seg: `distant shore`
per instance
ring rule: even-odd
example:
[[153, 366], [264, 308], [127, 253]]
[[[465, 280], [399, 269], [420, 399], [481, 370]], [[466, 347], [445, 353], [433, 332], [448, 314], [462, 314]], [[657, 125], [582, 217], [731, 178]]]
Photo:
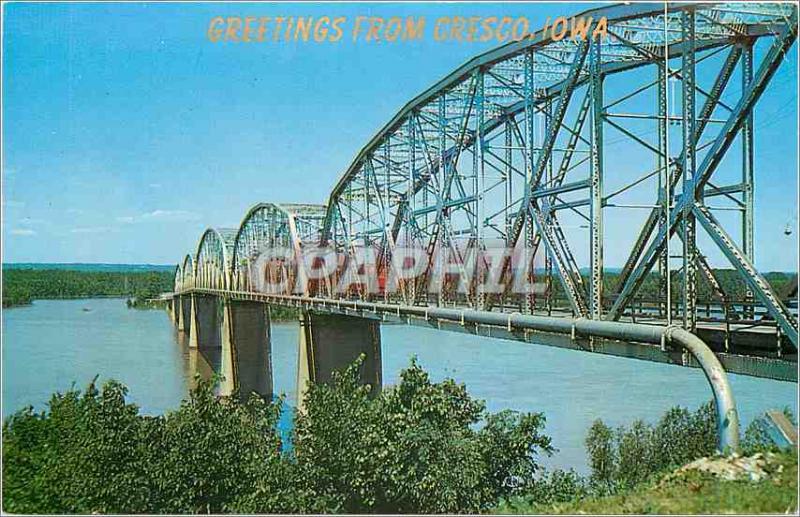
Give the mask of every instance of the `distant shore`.
[[127, 269], [123, 266], [114, 266], [117, 270], [109, 270], [109, 265], [97, 265], [95, 269], [83, 264], [81, 269], [73, 269], [48, 265], [41, 267], [31, 267], [27, 264], [3, 264], [2, 307], [7, 308], [20, 307], [29, 305], [35, 300], [49, 299], [120, 298], [133, 300], [128, 306], [140, 306], [143, 300], [154, 299], [164, 292], [170, 291], [173, 286], [173, 271], [148, 269], [134, 267]]

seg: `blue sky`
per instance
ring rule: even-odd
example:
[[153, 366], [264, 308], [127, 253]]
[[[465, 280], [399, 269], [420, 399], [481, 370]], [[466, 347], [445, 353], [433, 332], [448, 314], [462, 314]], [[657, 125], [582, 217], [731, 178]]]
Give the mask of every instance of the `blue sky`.
[[[525, 16], [538, 28], [546, 18], [590, 8], [575, 4], [420, 4], [398, 5], [358, 4], [4, 4], [3, 261], [173, 263], [195, 246], [202, 229], [209, 226], [237, 226], [248, 207], [258, 202], [322, 202], [360, 148], [406, 101], [465, 61], [493, 44], [422, 41], [390, 44], [343, 41], [336, 44], [292, 43], [213, 44], [206, 37], [207, 24], [215, 16], [297, 16], [424, 15], [430, 20], [442, 15]], [[795, 270], [797, 258], [795, 234], [788, 238], [782, 233], [787, 223], [796, 229], [797, 149], [797, 53], [793, 48], [762, 104], [768, 119], [757, 131], [760, 169], [757, 200], [758, 263], [761, 270]], [[608, 246], [607, 265], [619, 266], [627, 246]], [[607, 242], [632, 232], [623, 222], [608, 228]]]

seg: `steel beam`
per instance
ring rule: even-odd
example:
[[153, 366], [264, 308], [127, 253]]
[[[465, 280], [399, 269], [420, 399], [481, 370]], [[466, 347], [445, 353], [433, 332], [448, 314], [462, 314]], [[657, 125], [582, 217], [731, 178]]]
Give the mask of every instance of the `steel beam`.
[[797, 320], [784, 306], [769, 284], [760, 274], [746, 256], [736, 245], [734, 241], [725, 231], [707, 207], [697, 204], [694, 208], [694, 212], [698, 220], [710, 236], [748, 284], [755, 294], [767, 308], [769, 312], [776, 320], [779, 326], [797, 349], [798, 346], [798, 333]]
[[592, 114], [591, 137], [590, 205], [590, 271], [589, 294], [589, 317], [595, 321], [602, 318], [603, 261], [603, 113], [604, 102], [603, 89], [601, 38], [597, 38], [591, 45], [590, 68], [591, 77], [589, 91], [591, 98]]
[[[696, 193], [701, 192], [709, 178], [721, 161], [736, 135], [747, 115], [751, 111], [777, 69], [785, 53], [797, 37], [796, 28], [797, 17], [795, 12], [793, 19], [776, 38], [763, 60], [758, 72], [748, 88], [744, 91], [740, 100], [711, 146], [702, 163], [697, 169], [694, 175], [693, 185]], [[682, 220], [681, 215], [687, 202], [691, 204], [695, 196], [682, 196], [671, 214], [668, 230], [660, 231], [644, 253], [638, 264], [624, 283], [614, 304], [608, 314], [608, 319], [618, 319], [626, 306], [643, 281], [646, 274], [652, 269], [654, 257], [662, 250], [666, 239], [675, 231], [674, 226]]]
[[696, 150], [694, 136], [696, 131], [695, 92], [696, 87], [695, 74], [695, 50], [693, 46], [696, 38], [695, 23], [695, 14], [692, 9], [683, 10], [681, 18], [683, 41], [690, 45], [689, 50], [682, 55], [682, 126], [683, 160], [682, 166], [683, 196], [682, 228], [683, 240], [683, 283], [682, 288], [683, 327], [693, 333], [696, 329], [697, 278], [696, 271], [697, 252], [696, 247], [696, 225], [691, 208], [697, 203], [694, 189], [696, 166]]

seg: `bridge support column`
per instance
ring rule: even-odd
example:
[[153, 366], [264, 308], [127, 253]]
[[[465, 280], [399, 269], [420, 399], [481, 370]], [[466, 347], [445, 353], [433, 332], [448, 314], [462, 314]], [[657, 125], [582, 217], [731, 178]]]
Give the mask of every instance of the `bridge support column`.
[[202, 353], [199, 349], [189, 348], [188, 351], [188, 366], [189, 388], [193, 390], [197, 387], [197, 380], [209, 381], [213, 376], [215, 372], [213, 361], [212, 361]]
[[179, 332], [189, 332], [191, 324], [191, 300], [190, 296], [184, 295], [178, 296], [177, 309], [177, 324]]
[[213, 296], [193, 294], [190, 299], [191, 311], [191, 316], [189, 348], [217, 348], [221, 346], [221, 335], [218, 317], [218, 301], [217, 297]]
[[222, 356], [222, 371], [224, 378], [220, 387], [220, 394], [228, 396], [238, 389], [240, 400], [246, 400], [252, 391], [270, 400], [273, 393], [269, 307], [263, 303], [245, 301], [225, 300], [223, 304]]
[[177, 325], [178, 321], [177, 316], [177, 311], [176, 309], [178, 305], [177, 296], [167, 300], [167, 310], [169, 318], [173, 325]]
[[378, 321], [349, 316], [322, 314], [304, 312], [300, 318], [297, 394], [297, 408], [302, 412], [308, 383], [330, 383], [334, 371], [342, 371], [363, 353], [366, 357], [360, 372], [362, 382], [372, 386], [373, 393], [377, 393], [382, 383], [382, 374], [380, 325]]

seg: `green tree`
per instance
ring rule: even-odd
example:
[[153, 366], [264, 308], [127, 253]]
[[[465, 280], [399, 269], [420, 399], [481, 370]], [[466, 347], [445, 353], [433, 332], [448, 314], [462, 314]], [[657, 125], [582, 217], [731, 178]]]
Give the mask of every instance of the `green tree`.
[[654, 427], [638, 419], [628, 427], [621, 426], [615, 432], [600, 420], [594, 422], [586, 438], [586, 444], [591, 470], [591, 483], [601, 493], [611, 493], [632, 487], [668, 469], [680, 466], [700, 457], [714, 455], [716, 448], [716, 413], [712, 401], [700, 406], [693, 414], [684, 408], [676, 407], [668, 410]]
[[333, 501], [335, 512], [391, 512], [414, 513], [475, 512], [494, 506], [499, 499], [532, 482], [538, 453], [551, 453], [550, 439], [540, 433], [545, 420], [541, 414], [514, 414], [510, 412], [488, 415], [482, 402], [470, 398], [463, 386], [449, 380], [434, 384], [415, 360], [402, 372], [400, 384], [377, 395], [358, 382], [359, 362], [336, 376], [333, 385], [312, 385], [305, 402], [305, 412], [298, 417], [294, 445], [297, 461], [312, 491]]
[[478, 512], [496, 505], [499, 499], [533, 486], [537, 455], [551, 452], [550, 440], [541, 433], [545, 420], [541, 414], [486, 413], [483, 403], [470, 398], [464, 386], [448, 380], [435, 384], [415, 361], [402, 374], [400, 384], [377, 394], [358, 382], [359, 361], [326, 385], [312, 385], [305, 402], [305, 412], [297, 417], [293, 452], [282, 451], [277, 425], [283, 401], [265, 401], [255, 395], [242, 404], [237, 397], [216, 397], [212, 381], [201, 381], [179, 408], [162, 416], [143, 416], [136, 405], [126, 402], [127, 389], [112, 380], [97, 391], [93, 382], [83, 393], [75, 389], [53, 396], [46, 411], [21, 410], [3, 423], [3, 510], [15, 513], [186, 513], [409, 512]]

